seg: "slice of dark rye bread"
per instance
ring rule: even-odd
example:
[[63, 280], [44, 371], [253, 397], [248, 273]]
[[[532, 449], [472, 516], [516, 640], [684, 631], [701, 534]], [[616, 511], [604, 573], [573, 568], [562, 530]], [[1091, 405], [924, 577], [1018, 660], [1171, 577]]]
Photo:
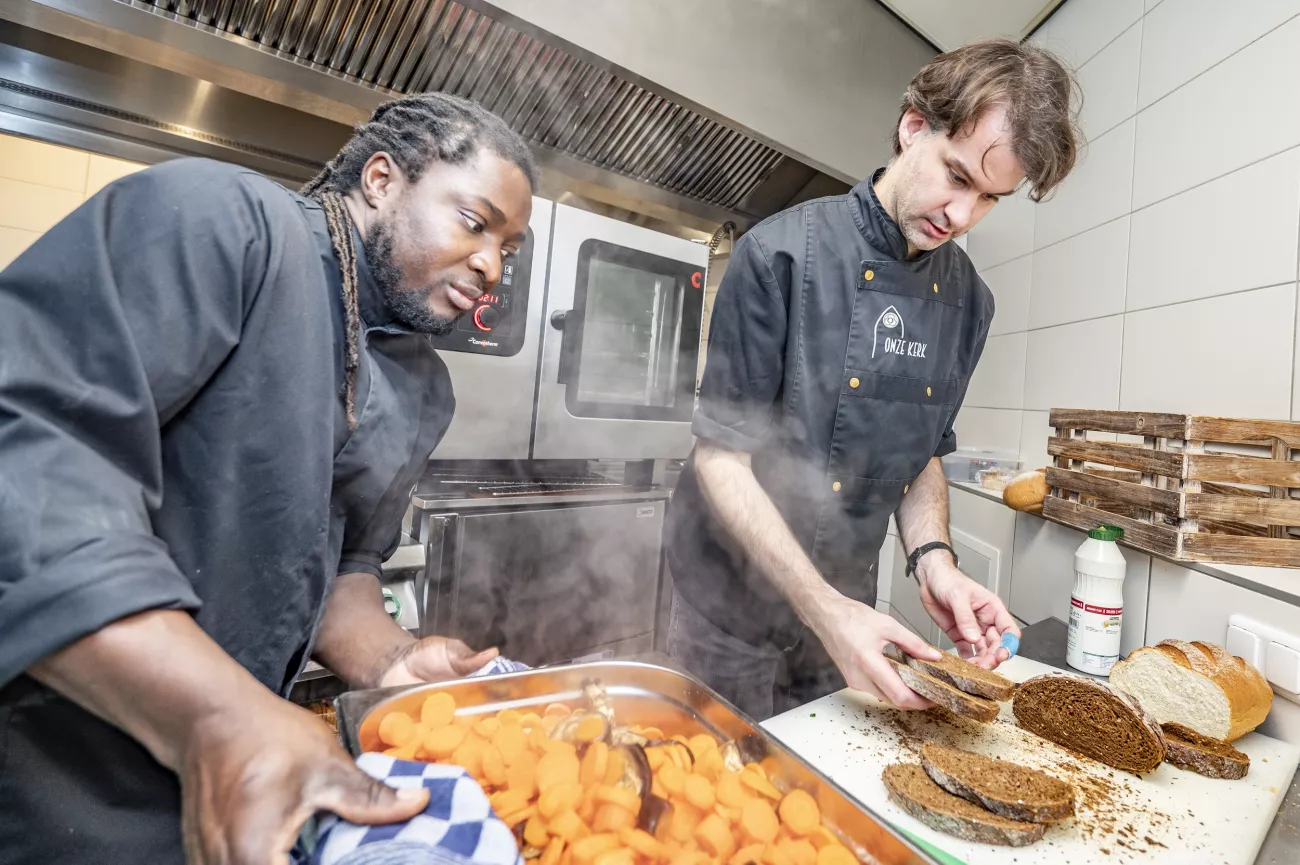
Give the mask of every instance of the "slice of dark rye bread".
[[948, 792], [979, 805], [999, 816], [1013, 820], [1035, 823], [1047, 823], [1061, 820], [1072, 815], [1075, 792], [1071, 786], [1045, 773], [1006, 761], [928, 741], [921, 748], [922, 766], [931, 779]]
[[890, 799], [915, 819], [936, 830], [968, 841], [1015, 847], [1027, 846], [1041, 839], [1047, 828], [1046, 824], [1022, 822], [1001, 817], [946, 791], [932, 781], [921, 766], [913, 764], [896, 764], [885, 767], [882, 777]]
[[1212, 778], [1234, 780], [1244, 778], [1249, 772], [1250, 758], [1231, 744], [1205, 736], [1180, 724], [1167, 723], [1161, 725], [1167, 750], [1166, 758], [1171, 764]]
[[999, 714], [999, 703], [962, 692], [949, 684], [927, 675], [904, 664], [888, 659], [893, 668], [899, 675], [905, 685], [916, 693], [956, 714], [984, 723], [991, 723]]
[[1013, 701], [1013, 711], [1019, 725], [1030, 732], [1064, 747], [1118, 769], [1139, 775], [1156, 769], [1165, 757], [1164, 739], [1156, 722], [1131, 698], [1106, 684], [1065, 674], [1051, 673], [1027, 680], [1019, 686]]
[[885, 655], [898, 663], [905, 663], [914, 669], [945, 682], [964, 692], [991, 700], [1008, 701], [1014, 696], [1016, 686], [1014, 682], [995, 672], [983, 669], [948, 652], [940, 652], [942, 658], [938, 661], [928, 661], [912, 657], [892, 644], [885, 648]]

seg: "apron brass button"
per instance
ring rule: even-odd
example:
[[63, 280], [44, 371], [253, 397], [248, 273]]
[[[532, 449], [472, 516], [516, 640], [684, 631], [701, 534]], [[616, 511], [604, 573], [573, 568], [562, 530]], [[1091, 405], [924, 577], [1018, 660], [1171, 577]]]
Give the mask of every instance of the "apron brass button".
[[855, 389], [859, 386], [860, 382], [858, 378], [852, 377], [849, 382], [850, 387]]
[[874, 273], [871, 269], [864, 272], [864, 276], [865, 280], [870, 281], [874, 278]]
[[874, 570], [874, 563], [871, 563], [868, 568], [869, 572], [873, 572]]
[[841, 488], [841, 482], [835, 481], [832, 486], [833, 491], [838, 492]]
[[903, 492], [905, 496], [907, 494], [910, 488], [910, 485], [905, 485]]
[[939, 292], [939, 288], [936, 282], [934, 285], [933, 283], [933, 290], [936, 294], [937, 293]]
[[926, 390], [927, 397], [931, 397], [932, 395], [932, 389], [929, 387], [927, 387]]

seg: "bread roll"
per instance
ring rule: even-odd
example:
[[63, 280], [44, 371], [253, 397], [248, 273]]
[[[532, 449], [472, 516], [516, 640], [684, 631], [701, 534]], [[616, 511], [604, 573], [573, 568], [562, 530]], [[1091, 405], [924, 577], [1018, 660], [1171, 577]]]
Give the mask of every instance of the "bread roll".
[[1110, 670], [1110, 683], [1133, 697], [1160, 723], [1180, 724], [1202, 735], [1222, 741], [1234, 741], [1259, 726], [1267, 717], [1272, 705], [1272, 691], [1262, 675], [1242, 659], [1233, 657], [1219, 646], [1207, 643], [1166, 640], [1155, 646], [1139, 648]]
[[1048, 492], [1048, 486], [1046, 482], [1045, 468], [1020, 475], [1007, 484], [1003, 492], [1004, 503], [1015, 510], [1033, 513], [1041, 513], [1044, 500]]

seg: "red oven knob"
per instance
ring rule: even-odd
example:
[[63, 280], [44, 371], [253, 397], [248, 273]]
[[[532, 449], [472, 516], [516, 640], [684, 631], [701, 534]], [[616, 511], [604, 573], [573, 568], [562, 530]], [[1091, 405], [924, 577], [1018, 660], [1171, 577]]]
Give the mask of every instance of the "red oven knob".
[[482, 331], [491, 331], [500, 319], [500, 314], [497, 308], [487, 305], [477, 307], [473, 314], [473, 320], [475, 325]]

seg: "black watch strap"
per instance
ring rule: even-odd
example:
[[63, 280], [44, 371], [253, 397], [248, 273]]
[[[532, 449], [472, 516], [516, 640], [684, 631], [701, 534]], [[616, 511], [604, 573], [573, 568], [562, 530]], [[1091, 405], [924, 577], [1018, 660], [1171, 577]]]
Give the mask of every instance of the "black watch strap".
[[955, 551], [949, 544], [935, 541], [924, 544], [916, 548], [908, 557], [907, 562], [906, 575], [916, 579], [916, 569], [921, 557], [932, 551], [941, 549], [949, 552], [953, 560], [954, 566], [958, 565], [958, 557]]

